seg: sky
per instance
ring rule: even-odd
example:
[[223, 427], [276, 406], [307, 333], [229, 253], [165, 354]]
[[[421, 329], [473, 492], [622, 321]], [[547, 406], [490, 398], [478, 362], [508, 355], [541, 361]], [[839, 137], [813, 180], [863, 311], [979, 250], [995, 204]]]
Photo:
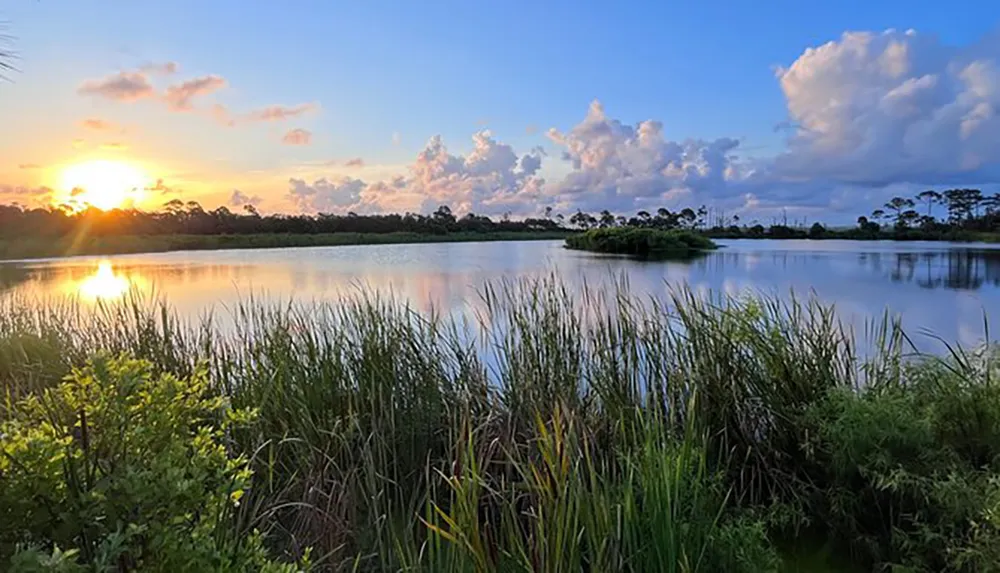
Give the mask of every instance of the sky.
[[42, 205], [73, 198], [68, 186], [120, 186], [141, 181], [142, 193], [131, 198], [139, 208], [155, 209], [171, 199], [200, 202], [205, 208], [254, 206], [262, 212], [428, 212], [445, 203], [458, 213], [534, 215], [549, 207], [568, 216], [577, 210], [623, 213], [701, 205], [748, 220], [850, 221], [894, 196], [963, 185], [998, 191], [1000, 170], [1000, 3], [989, 1], [861, 1], [545, 2], [344, 2], [293, 0], [267, 3], [176, 0], [170, 3], [87, 0], [8, 0], [0, 4], [4, 48], [17, 54], [0, 87], [0, 203]]

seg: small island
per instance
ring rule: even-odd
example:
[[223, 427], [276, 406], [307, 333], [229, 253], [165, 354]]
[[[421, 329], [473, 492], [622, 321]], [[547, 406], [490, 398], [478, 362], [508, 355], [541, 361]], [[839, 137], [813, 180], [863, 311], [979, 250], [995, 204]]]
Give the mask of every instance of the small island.
[[652, 258], [684, 258], [696, 256], [701, 253], [718, 248], [712, 240], [704, 236], [688, 230], [663, 230], [650, 228], [610, 227], [593, 229], [567, 237], [565, 245], [569, 249], [590, 251], [600, 253], [629, 255]]

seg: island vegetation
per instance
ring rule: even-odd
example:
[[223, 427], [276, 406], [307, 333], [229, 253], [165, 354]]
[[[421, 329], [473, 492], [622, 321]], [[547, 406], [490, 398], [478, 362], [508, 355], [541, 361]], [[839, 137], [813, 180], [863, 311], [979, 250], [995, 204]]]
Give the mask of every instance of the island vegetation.
[[711, 240], [699, 234], [686, 230], [664, 230], [649, 228], [623, 227], [625, 228], [599, 228], [568, 236], [565, 241], [567, 248], [602, 253], [630, 255], [649, 258], [659, 258], [663, 257], [678, 258], [690, 257], [718, 247]]
[[88, 310], [63, 302], [29, 305], [10, 297], [0, 303], [0, 547], [0, 567], [23, 571], [545, 571], [549, 572], [608, 571], [996, 571], [1000, 555], [1000, 375], [991, 350], [955, 350], [942, 358], [909, 355], [906, 339], [889, 320], [874, 325], [874, 350], [858, 349], [831, 310], [813, 302], [715, 298], [677, 290], [667, 305], [620, 290], [576, 292], [551, 279], [484, 287], [479, 327], [416, 314], [403, 304], [371, 294], [336, 303], [271, 307], [251, 302], [230, 310], [233, 324], [184, 324], [165, 306], [133, 298]]

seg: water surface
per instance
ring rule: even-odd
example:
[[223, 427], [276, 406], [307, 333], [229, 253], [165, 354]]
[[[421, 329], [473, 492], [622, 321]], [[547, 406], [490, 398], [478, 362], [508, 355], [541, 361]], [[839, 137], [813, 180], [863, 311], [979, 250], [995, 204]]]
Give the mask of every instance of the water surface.
[[670, 286], [686, 283], [697, 289], [736, 294], [748, 290], [788, 296], [791, 292], [833, 303], [844, 320], [856, 325], [887, 310], [900, 315], [907, 330], [918, 337], [928, 330], [950, 341], [972, 346], [984, 340], [984, 316], [995, 325], [1000, 317], [1000, 247], [974, 244], [784, 240], [719, 241], [725, 248], [689, 262], [645, 262], [565, 250], [560, 241], [413, 244], [183, 252], [0, 263], [0, 291], [32, 301], [53, 297], [77, 296], [85, 305], [115, 299], [131, 288], [165, 297], [183, 316], [195, 319], [211, 308], [217, 311], [251, 295], [278, 300], [328, 300], [351, 295], [363, 287], [395, 295], [422, 310], [436, 309], [461, 314], [467, 314], [484, 282], [557, 274], [572, 286], [610, 287], [616, 276], [626, 276], [634, 292], [663, 297]]

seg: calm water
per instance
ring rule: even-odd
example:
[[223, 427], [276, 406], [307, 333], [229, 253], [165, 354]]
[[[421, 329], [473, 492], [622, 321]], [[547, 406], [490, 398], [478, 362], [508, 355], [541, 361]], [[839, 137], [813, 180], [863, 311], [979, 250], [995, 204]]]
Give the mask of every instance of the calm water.
[[118, 297], [129, 288], [152, 291], [167, 298], [182, 314], [195, 319], [209, 309], [227, 306], [250, 294], [278, 299], [318, 300], [339, 298], [366, 287], [392, 293], [421, 309], [437, 308], [462, 314], [475, 304], [477, 291], [487, 281], [558, 274], [570, 285], [609, 285], [616, 275], [626, 274], [633, 291], [663, 296], [671, 284], [688, 283], [691, 287], [735, 294], [750, 289], [784, 296], [793, 291], [835, 304], [842, 318], [857, 325], [886, 309], [901, 314], [907, 330], [918, 337], [926, 329], [948, 340], [971, 346], [982, 341], [984, 314], [994, 326], [1000, 324], [1000, 248], [985, 245], [833, 241], [721, 241], [725, 248], [691, 262], [640, 262], [564, 250], [561, 241], [544, 242], [502, 242], [186, 252], [0, 263], [0, 291], [33, 299], [74, 295], [87, 304]]

